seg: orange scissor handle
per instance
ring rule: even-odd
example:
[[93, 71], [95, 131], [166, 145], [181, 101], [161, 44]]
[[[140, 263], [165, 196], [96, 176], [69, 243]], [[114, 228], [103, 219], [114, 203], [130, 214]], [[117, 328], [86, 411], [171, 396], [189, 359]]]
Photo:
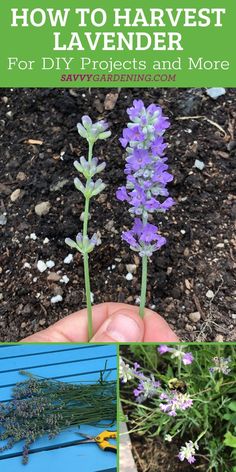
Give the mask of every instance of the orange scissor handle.
[[96, 436], [95, 440], [100, 448], [104, 451], [108, 451], [116, 453], [117, 451], [117, 446], [114, 445], [109, 443], [108, 439], [116, 439], [117, 437], [117, 432], [113, 431], [109, 431], [107, 430], [105, 431], [104, 431], [97, 436]]

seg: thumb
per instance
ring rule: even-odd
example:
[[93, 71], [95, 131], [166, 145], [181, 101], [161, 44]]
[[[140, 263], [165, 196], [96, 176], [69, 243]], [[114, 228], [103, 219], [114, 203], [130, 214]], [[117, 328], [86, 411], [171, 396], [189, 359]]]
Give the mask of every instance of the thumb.
[[111, 314], [104, 322], [91, 340], [91, 342], [137, 342], [142, 341], [144, 334], [144, 325], [143, 321], [139, 316], [136, 309], [131, 307], [120, 309]]

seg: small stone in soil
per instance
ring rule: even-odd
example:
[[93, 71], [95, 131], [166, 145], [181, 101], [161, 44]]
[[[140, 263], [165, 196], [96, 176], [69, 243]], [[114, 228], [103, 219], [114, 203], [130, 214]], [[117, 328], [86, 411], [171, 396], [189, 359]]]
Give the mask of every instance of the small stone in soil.
[[23, 172], [18, 172], [17, 177], [16, 175], [16, 180], [21, 181], [25, 181], [27, 179], [27, 175]]
[[65, 265], [66, 264], [70, 264], [73, 260], [73, 254], [69, 254], [64, 260]]
[[7, 219], [5, 215], [3, 214], [1, 214], [0, 217], [0, 225], [2, 226], [6, 225], [7, 221]]
[[129, 272], [126, 276], [126, 280], [131, 281], [133, 279], [133, 275]]
[[47, 269], [48, 268], [50, 269], [53, 268], [55, 265], [54, 261], [50, 260], [46, 262]]
[[108, 231], [110, 231], [114, 230], [114, 222], [115, 221], [111, 220], [105, 225], [105, 229]]
[[47, 238], [45, 238], [43, 242], [43, 244], [48, 244], [49, 243], [49, 239]]
[[40, 260], [39, 260], [37, 264], [37, 266], [38, 270], [42, 273], [46, 271], [47, 270], [47, 266], [44, 261]]
[[51, 205], [49, 201], [45, 201], [47, 202], [42, 202], [36, 205], [35, 208], [35, 213], [39, 216], [45, 216], [49, 211], [51, 207]]
[[208, 290], [206, 294], [206, 296], [208, 299], [212, 299], [214, 296], [214, 292], [212, 290]]
[[61, 275], [54, 272], [52, 272], [47, 276], [47, 280], [49, 281], [56, 282], [60, 280], [61, 279]]
[[63, 297], [61, 295], [57, 295], [51, 298], [51, 303], [54, 304], [58, 303], [63, 301]]
[[30, 235], [30, 239], [35, 240], [33, 241], [37, 240], [37, 237], [35, 233], [31, 233]]
[[193, 331], [193, 326], [188, 324], [186, 324], [185, 327], [186, 331], [191, 332]]
[[56, 296], [61, 295], [59, 296], [63, 296], [63, 291], [62, 287], [56, 284], [52, 284], [52, 290], [54, 295]]
[[39, 322], [40, 327], [41, 326], [44, 326], [46, 324], [46, 320], [45, 319], [41, 319]]
[[194, 312], [189, 314], [189, 319], [194, 323], [198, 322], [198, 320], [199, 322], [201, 318], [201, 314], [198, 312]]
[[194, 167], [201, 171], [203, 170], [205, 166], [204, 162], [200, 161], [201, 160], [196, 159], [194, 165]]
[[17, 201], [17, 200], [21, 195], [21, 190], [19, 189], [15, 189], [17, 190], [13, 191], [10, 197], [11, 201], [13, 202]]
[[64, 180], [59, 180], [56, 184], [52, 184], [50, 187], [50, 191], [52, 192], [56, 192], [62, 189], [69, 181], [68, 179], [62, 179]]
[[224, 338], [222, 334], [221, 336], [220, 334], [216, 336], [215, 339], [216, 342], [224, 342]]
[[216, 100], [219, 97], [225, 94], [226, 92], [225, 88], [218, 88], [212, 87], [214, 88], [209, 88], [206, 90], [208, 97], [209, 95], [212, 99]]
[[61, 279], [60, 277], [60, 282], [66, 284], [68, 284], [70, 280], [65, 274]]
[[128, 264], [127, 263], [126, 268], [128, 272], [128, 273], [132, 274], [136, 273], [137, 269], [136, 265], [134, 264]]
[[23, 268], [30, 269], [31, 269], [31, 265], [30, 264], [26, 262], [25, 264], [24, 262]]

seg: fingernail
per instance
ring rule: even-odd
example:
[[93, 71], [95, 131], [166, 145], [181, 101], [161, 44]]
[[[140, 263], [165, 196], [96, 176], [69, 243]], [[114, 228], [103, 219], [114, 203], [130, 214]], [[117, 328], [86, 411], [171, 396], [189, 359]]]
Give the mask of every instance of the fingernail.
[[106, 329], [106, 333], [112, 338], [116, 341], [121, 342], [127, 342], [127, 341], [131, 342], [140, 341], [140, 327], [136, 321], [131, 317], [122, 313], [118, 314], [114, 314], [108, 321]]

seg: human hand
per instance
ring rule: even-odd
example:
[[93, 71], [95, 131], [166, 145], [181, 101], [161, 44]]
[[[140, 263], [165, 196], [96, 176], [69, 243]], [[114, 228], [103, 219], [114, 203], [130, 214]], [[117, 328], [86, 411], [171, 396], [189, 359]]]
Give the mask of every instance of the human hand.
[[[109, 302], [93, 306], [93, 329], [94, 335], [90, 342], [177, 342], [178, 338], [163, 318], [152, 310], [146, 309], [144, 319], [141, 319], [138, 313], [139, 308], [135, 306], [118, 303]], [[41, 342], [88, 342], [87, 315], [87, 310], [83, 309], [62, 319], [46, 329], [22, 340], [22, 342], [30, 342], [34, 343]]]

